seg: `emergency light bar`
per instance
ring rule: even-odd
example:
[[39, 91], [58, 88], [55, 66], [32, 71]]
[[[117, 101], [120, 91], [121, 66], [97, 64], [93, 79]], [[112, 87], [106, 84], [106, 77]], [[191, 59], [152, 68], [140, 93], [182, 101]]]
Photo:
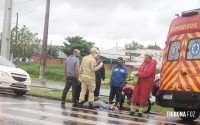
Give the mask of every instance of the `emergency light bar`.
[[182, 17], [185, 17], [195, 15], [199, 13], [200, 11], [200, 9], [195, 9], [193, 10], [183, 11], [182, 13]]

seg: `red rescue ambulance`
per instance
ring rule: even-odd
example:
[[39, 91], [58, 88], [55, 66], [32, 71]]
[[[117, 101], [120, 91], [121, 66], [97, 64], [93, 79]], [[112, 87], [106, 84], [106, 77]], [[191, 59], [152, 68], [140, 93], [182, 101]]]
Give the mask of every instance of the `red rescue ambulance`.
[[156, 103], [161, 106], [166, 107], [174, 107], [174, 113], [177, 113], [179, 117], [184, 120], [191, 121], [196, 119], [199, 117], [200, 109], [200, 9], [195, 9], [188, 11], [184, 11], [181, 16], [177, 16], [172, 22], [169, 30], [167, 40], [165, 44], [165, 47], [162, 67], [161, 72], [161, 83], [158, 94], [156, 98]]

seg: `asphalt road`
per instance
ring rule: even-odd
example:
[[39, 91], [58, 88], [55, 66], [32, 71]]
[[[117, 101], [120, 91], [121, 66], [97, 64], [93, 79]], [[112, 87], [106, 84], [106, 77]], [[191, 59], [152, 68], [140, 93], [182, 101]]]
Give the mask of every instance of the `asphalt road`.
[[97, 125], [115, 125], [113, 124], [122, 125], [180, 125], [193, 124], [200, 125], [200, 119], [199, 119], [192, 123], [186, 123], [182, 122], [179, 118], [169, 118], [164, 115], [156, 114], [146, 114], [142, 117], [132, 116], [129, 115], [129, 112], [125, 111], [119, 111], [117, 112], [100, 109], [92, 110], [81, 108], [74, 108], [71, 103], [66, 103], [65, 106], [61, 106], [59, 101], [50, 100], [42, 98], [27, 96], [20, 97], [13, 94], [4, 93], [0, 93], [0, 125], [88, 125], [92, 124]]

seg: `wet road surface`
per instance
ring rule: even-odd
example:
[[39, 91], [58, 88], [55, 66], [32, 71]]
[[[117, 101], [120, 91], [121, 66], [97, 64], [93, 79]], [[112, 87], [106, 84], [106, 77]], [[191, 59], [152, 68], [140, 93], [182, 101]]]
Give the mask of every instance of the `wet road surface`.
[[187, 123], [182, 121], [178, 118], [169, 118], [163, 115], [155, 114], [146, 114], [142, 117], [130, 116], [128, 111], [119, 111], [117, 112], [100, 109], [92, 110], [81, 108], [74, 108], [71, 103], [66, 103], [65, 106], [61, 106], [59, 101], [50, 100], [36, 97], [26, 96], [21, 97], [11, 94], [0, 93], [0, 125], [115, 125], [113, 124], [121, 125], [184, 125], [189, 124], [200, 125], [200, 119], [199, 119], [192, 123]]

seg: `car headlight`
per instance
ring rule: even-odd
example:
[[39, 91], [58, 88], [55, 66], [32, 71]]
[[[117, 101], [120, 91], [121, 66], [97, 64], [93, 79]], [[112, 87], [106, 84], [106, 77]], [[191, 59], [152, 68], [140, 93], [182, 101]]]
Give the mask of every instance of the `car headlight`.
[[27, 77], [27, 81], [31, 81], [31, 79], [29, 75]]
[[0, 71], [0, 76], [5, 77], [11, 78], [10, 77], [10, 75], [6, 72]]

